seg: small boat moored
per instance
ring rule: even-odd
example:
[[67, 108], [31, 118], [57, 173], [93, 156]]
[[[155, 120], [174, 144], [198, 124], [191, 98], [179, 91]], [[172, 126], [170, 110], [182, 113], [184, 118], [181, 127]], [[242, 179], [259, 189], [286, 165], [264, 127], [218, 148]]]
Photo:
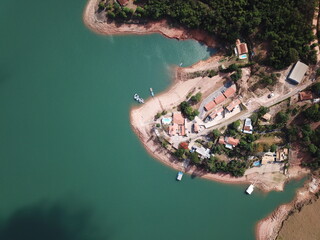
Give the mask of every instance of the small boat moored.
[[150, 88], [150, 92], [152, 97], [154, 97], [154, 93], [152, 88]]
[[183, 176], [183, 172], [179, 171], [177, 175], [177, 176], [176, 180], [181, 181]]
[[140, 103], [144, 103], [144, 99], [139, 96], [139, 95], [135, 93], [133, 97], [134, 97], [134, 99]]
[[252, 184], [246, 189], [246, 193], [250, 195], [251, 195], [251, 194], [254, 190], [254, 185]]

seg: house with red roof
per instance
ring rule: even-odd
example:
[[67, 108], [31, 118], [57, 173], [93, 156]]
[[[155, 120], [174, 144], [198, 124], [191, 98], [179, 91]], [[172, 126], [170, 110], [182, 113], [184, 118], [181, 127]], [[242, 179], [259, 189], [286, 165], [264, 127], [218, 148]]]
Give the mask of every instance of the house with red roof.
[[224, 100], [225, 102], [226, 97], [222, 94], [218, 95], [214, 100], [214, 101], [217, 105], [223, 102]]
[[313, 95], [311, 91], [302, 91], [304, 92], [300, 92], [299, 95], [299, 100], [302, 101], [307, 100], [311, 100], [313, 99]]
[[181, 112], [177, 112], [173, 113], [173, 118], [172, 125], [169, 126], [168, 133], [171, 136], [173, 136], [177, 134], [181, 136], [184, 136], [186, 134], [185, 131], [186, 127], [185, 126], [185, 119], [182, 115]]
[[238, 106], [241, 102], [239, 99], [237, 99], [233, 101], [225, 108], [230, 112], [231, 112], [235, 109], [234, 108]]
[[236, 86], [234, 85], [230, 87], [223, 93], [226, 98], [228, 98], [232, 96], [236, 93]]
[[117, 0], [118, 3], [122, 6], [124, 6], [128, 4], [129, 0]]
[[210, 111], [212, 109], [216, 106], [216, 103], [213, 101], [211, 101], [204, 106], [204, 107], [206, 111]]
[[236, 139], [231, 137], [227, 137], [221, 136], [218, 141], [219, 144], [225, 145], [225, 147], [231, 149], [231, 150], [238, 145], [240, 141], [238, 140], [240, 139]]
[[182, 112], [176, 112], [174, 113], [173, 114], [173, 123], [177, 124], [178, 125], [184, 125], [185, 120], [181, 113]]
[[238, 38], [236, 41], [236, 49], [238, 54], [237, 55], [239, 56], [243, 54], [247, 54], [248, 53], [248, 49], [247, 44], [243, 42], [242, 44], [241, 42]]
[[223, 107], [221, 107], [219, 108], [214, 110], [209, 116], [211, 120], [212, 120], [223, 112], [224, 108], [223, 110]]

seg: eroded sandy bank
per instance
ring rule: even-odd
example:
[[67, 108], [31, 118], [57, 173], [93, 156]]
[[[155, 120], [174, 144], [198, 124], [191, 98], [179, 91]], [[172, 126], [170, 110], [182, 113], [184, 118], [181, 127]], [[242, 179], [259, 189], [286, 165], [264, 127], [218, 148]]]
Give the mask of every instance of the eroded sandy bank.
[[281, 229], [283, 222], [289, 217], [290, 213], [294, 211], [299, 209], [310, 202], [311, 200], [315, 198], [315, 193], [319, 191], [320, 184], [318, 178], [314, 178], [306, 182], [303, 187], [297, 190], [295, 198], [289, 203], [281, 205], [274, 211], [268, 216], [262, 220], [257, 223], [256, 228], [256, 240], [275, 240], [278, 236], [278, 234]]

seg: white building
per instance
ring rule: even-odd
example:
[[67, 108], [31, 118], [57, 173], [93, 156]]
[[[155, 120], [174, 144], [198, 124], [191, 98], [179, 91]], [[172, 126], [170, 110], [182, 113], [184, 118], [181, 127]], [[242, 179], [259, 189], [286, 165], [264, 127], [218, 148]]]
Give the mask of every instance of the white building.
[[294, 84], [299, 84], [302, 80], [304, 76], [308, 69], [308, 66], [305, 64], [299, 61], [298, 61], [293, 68], [290, 73], [288, 77], [288, 80]]
[[243, 133], [251, 134], [253, 133], [253, 129], [252, 122], [250, 118], [246, 118], [244, 122], [244, 126], [242, 132], [243, 130]]
[[210, 149], [207, 149], [203, 147], [194, 147], [196, 148], [196, 152], [200, 155], [205, 158], [210, 158]]

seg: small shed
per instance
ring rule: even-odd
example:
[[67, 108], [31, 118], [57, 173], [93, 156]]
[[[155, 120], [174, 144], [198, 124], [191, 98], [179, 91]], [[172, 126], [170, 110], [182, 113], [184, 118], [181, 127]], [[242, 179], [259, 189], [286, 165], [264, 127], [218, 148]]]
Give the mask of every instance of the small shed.
[[262, 116], [262, 119], [268, 122], [269, 121], [271, 120], [272, 116], [270, 113], [266, 113], [266, 114]]

